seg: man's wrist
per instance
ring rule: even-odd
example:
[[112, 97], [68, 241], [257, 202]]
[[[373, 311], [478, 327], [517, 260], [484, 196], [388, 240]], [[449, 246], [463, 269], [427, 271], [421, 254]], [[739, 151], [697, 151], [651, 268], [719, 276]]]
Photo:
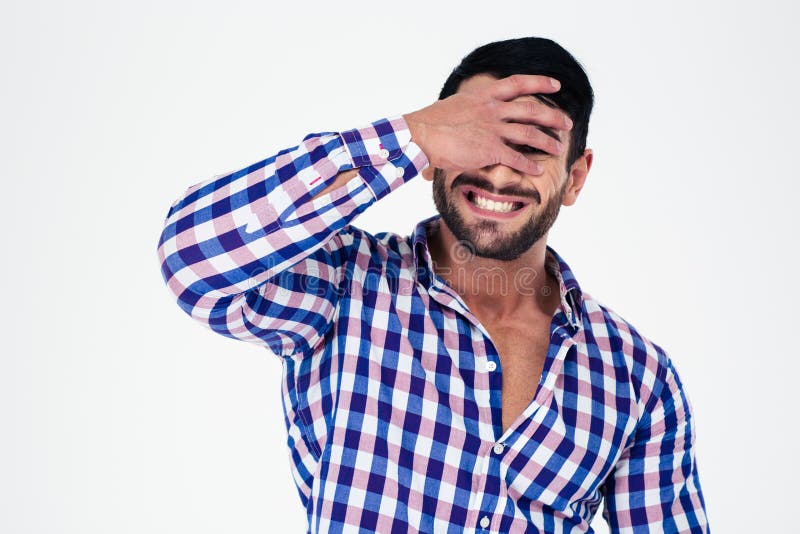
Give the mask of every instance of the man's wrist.
[[426, 127], [425, 123], [417, 118], [418, 111], [417, 111], [406, 114], [402, 115], [402, 116], [406, 123], [411, 136], [411, 140], [419, 147], [430, 161], [430, 156], [426, 150]]

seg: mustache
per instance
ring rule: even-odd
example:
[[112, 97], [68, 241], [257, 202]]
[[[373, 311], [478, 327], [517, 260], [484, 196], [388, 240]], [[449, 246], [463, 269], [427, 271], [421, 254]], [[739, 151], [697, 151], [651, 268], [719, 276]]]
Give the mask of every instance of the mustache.
[[527, 190], [511, 187], [499, 190], [494, 188], [491, 183], [478, 176], [467, 173], [462, 173], [456, 177], [451, 185], [451, 189], [462, 185], [469, 185], [497, 195], [502, 195], [515, 196], [533, 199], [537, 204], [541, 204], [541, 199], [537, 189]]

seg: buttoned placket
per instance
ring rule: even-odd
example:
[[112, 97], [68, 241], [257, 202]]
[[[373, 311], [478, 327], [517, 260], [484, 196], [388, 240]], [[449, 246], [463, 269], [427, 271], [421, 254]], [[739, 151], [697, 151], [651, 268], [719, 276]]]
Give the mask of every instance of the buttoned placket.
[[[492, 386], [498, 388], [498, 396], [502, 375], [498, 363], [488, 358], [486, 352], [482, 350], [487, 339], [491, 341], [489, 334], [459, 296], [453, 293], [440, 277], [433, 275], [433, 280], [427, 292], [434, 300], [464, 316], [471, 324], [472, 338], [475, 351], [475, 395], [479, 411], [479, 436], [483, 443], [481, 447], [473, 470], [472, 489], [465, 529], [481, 529], [480, 524], [491, 522], [490, 515], [495, 508], [485, 501], [485, 489], [489, 466], [489, 457], [492, 453], [496, 435], [494, 418], [492, 412]], [[480, 502], [483, 508], [476, 508]]]
[[[473, 476], [473, 490], [470, 497], [469, 510], [465, 527], [488, 531], [497, 508], [500, 491], [487, 491], [488, 476], [492, 462], [498, 462], [497, 479], [501, 484], [499, 464], [507, 446], [506, 441], [512, 441], [520, 422], [534, 416], [539, 408], [549, 402], [558, 374], [561, 370], [566, 355], [576, 344], [571, 335], [571, 331], [577, 328], [572, 311], [564, 305], [563, 296], [561, 303], [552, 320], [548, 353], [534, 399], [512, 425], [500, 437], [497, 428], [502, 429], [501, 410], [502, 371], [494, 342], [486, 329], [458, 295], [453, 293], [440, 277], [434, 275], [428, 293], [434, 300], [458, 312], [468, 319], [475, 329], [485, 339], [473, 339], [473, 345], [476, 349], [476, 371], [482, 367], [485, 373], [476, 373], [476, 388], [480, 379], [483, 391], [489, 393], [489, 399], [483, 399], [479, 411], [482, 434], [489, 433], [483, 429], [491, 428], [491, 436], [481, 435], [484, 444], [481, 448]], [[497, 404], [496, 415], [492, 414], [492, 404]], [[476, 401], [480, 396], [480, 391], [476, 391]], [[484, 346], [487, 351], [479, 351]]]

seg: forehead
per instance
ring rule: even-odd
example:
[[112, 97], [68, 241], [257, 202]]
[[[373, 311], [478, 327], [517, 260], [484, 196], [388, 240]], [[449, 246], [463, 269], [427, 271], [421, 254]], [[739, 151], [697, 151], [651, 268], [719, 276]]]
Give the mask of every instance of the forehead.
[[[458, 87], [457, 92], [468, 90], [477, 90], [497, 80], [494, 76], [482, 73], [474, 75], [462, 81]], [[520, 101], [529, 100], [541, 102], [551, 108], [555, 109], [559, 109], [551, 99], [543, 95], [528, 94], [520, 95], [510, 101]], [[537, 125], [539, 129], [552, 138], [562, 141], [566, 141], [566, 139], [562, 140], [561, 135], [556, 131], [551, 128], [545, 126]]]

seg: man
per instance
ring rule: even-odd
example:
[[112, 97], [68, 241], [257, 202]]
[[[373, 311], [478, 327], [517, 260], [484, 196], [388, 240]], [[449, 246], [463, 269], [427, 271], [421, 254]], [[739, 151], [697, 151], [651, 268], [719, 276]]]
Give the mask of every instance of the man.
[[[694, 452], [694, 429], [690, 405], [672, 361], [661, 347], [643, 337], [627, 321], [583, 291], [565, 261], [545, 241], [561, 205], [573, 205], [586, 180], [594, 156], [585, 144], [594, 93], [578, 61], [548, 38], [525, 38], [487, 44], [467, 55], [446, 81], [438, 102], [419, 110], [348, 131], [311, 134], [298, 145], [241, 170], [194, 185], [170, 208], [158, 249], [164, 279], [183, 310], [219, 334], [270, 348], [283, 362], [283, 397], [294, 478], [313, 532], [586, 532], [602, 499], [613, 532], [707, 532], [707, 521]], [[438, 214], [420, 222], [412, 236], [367, 232], [350, 224], [361, 212], [418, 174], [431, 181]]]

